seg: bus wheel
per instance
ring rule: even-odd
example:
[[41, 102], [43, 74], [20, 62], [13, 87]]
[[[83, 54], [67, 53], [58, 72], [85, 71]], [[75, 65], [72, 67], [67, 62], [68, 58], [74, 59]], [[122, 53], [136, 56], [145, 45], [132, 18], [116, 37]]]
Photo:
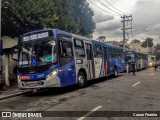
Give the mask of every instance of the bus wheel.
[[118, 72], [116, 66], [114, 69], [114, 76], [112, 77], [117, 77], [118, 76]]
[[0, 83], [0, 90], [3, 90], [3, 83]]
[[86, 84], [85, 76], [83, 72], [79, 72], [78, 75], [77, 80], [78, 78], [78, 86], [81, 88], [85, 86]]

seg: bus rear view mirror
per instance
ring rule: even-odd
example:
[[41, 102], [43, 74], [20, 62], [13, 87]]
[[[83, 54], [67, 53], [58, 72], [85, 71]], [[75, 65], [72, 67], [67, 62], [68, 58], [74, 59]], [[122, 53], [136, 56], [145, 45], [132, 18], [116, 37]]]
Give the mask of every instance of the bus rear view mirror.
[[12, 57], [11, 59], [17, 62], [19, 60], [17, 59]]
[[11, 59], [17, 62], [18, 60], [16, 55], [18, 52], [18, 46], [14, 46], [16, 47], [12, 48], [11, 55]]

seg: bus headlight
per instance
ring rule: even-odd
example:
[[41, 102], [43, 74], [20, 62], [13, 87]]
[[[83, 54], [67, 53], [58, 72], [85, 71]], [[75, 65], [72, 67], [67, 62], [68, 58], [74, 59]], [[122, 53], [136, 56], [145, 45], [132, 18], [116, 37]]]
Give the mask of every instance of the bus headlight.
[[53, 71], [49, 74], [48, 74], [46, 78], [48, 79], [57, 75], [58, 73], [58, 69], [57, 69]]
[[149, 65], [152, 66], [152, 63], [150, 61]]

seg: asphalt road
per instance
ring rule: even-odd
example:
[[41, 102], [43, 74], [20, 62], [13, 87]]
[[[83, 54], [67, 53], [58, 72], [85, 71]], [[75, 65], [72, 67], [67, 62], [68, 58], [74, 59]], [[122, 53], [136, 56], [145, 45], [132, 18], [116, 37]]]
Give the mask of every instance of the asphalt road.
[[[89, 81], [88, 86], [82, 89], [77, 89], [77, 87], [73, 86], [61, 89], [56, 89], [46, 90], [35, 94], [31, 94], [19, 96], [3, 100], [0, 101], [0, 111], [58, 111], [88, 111], [85, 113], [81, 116], [73, 117], [56, 117], [48, 118], [50, 117], [40, 118], [33, 118], [36, 120], [55, 120], [53, 119], [60, 120], [62, 119], [65, 120], [69, 119], [74, 120], [114, 120], [160, 120], [160, 117], [102, 117], [86, 117], [87, 115], [91, 115], [97, 112], [93, 111], [160, 111], [160, 72], [153, 71], [153, 68], [148, 69], [137, 72], [135, 76], [131, 75], [127, 75], [123, 73], [116, 78], [105, 78]], [[6, 120], [12, 120], [13, 118], [7, 118]], [[22, 118], [14, 118], [17, 120], [21, 120]], [[24, 118], [22, 119], [27, 120], [30, 118]]]

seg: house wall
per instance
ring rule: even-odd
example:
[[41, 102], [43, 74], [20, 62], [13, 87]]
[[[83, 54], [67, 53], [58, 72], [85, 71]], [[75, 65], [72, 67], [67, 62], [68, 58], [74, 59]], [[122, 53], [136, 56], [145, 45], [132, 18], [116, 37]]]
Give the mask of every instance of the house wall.
[[[17, 62], [11, 59], [11, 51], [12, 47], [16, 46], [18, 43], [18, 38], [12, 38], [5, 36], [3, 38], [2, 36], [3, 44], [3, 52], [4, 50], [3, 55], [3, 61], [2, 59], [3, 65], [3, 77], [5, 85], [9, 87], [12, 83], [13, 83], [13, 84], [17, 82], [17, 79], [15, 74], [14, 73], [14, 68], [16, 67], [17, 63]], [[17, 53], [14, 53], [13, 56], [15, 58], [17, 58]]]

